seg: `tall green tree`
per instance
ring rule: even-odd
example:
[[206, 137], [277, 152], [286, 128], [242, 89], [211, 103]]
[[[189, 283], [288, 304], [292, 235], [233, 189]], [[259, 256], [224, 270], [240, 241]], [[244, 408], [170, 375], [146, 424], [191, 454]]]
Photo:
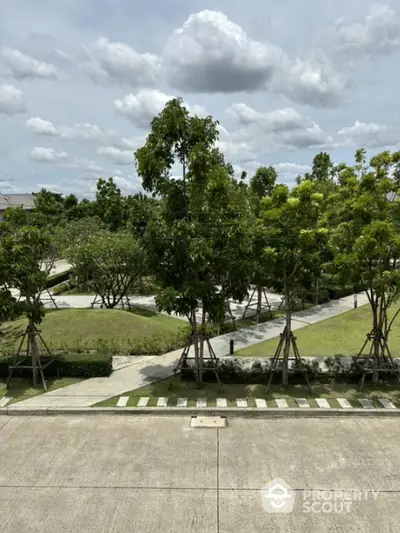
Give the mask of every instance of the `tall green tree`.
[[95, 207], [95, 213], [102, 221], [110, 231], [117, 231], [125, 226], [126, 218], [125, 206], [124, 199], [119, 188], [118, 188], [111, 176], [107, 181], [100, 178], [97, 183], [97, 187]]
[[292, 330], [292, 317], [297, 297], [303, 293], [305, 277], [311, 272], [318, 276], [322, 265], [322, 260], [321, 256], [327, 236], [327, 230], [319, 228], [319, 223], [323, 198], [322, 194], [315, 191], [315, 186], [311, 181], [306, 180], [289, 192], [287, 185], [278, 185], [274, 190], [271, 197], [267, 197], [263, 200], [262, 209], [262, 218], [264, 222], [267, 245], [264, 249], [264, 255], [271, 287], [277, 292], [284, 295], [286, 322], [275, 357], [276, 363], [283, 354], [282, 381], [284, 385], [288, 385], [289, 364], [291, 349], [299, 362], [296, 352], [297, 347]]
[[341, 282], [364, 287], [370, 304], [372, 316], [371, 330], [367, 336], [370, 343], [370, 352], [375, 370], [373, 374], [373, 381], [377, 383], [379, 370], [391, 363], [388, 347], [389, 334], [395, 315], [392, 321], [388, 321], [388, 308], [400, 298], [400, 272], [399, 268], [400, 254], [400, 202], [398, 196], [398, 185], [394, 175], [397, 164], [397, 153], [383, 152], [371, 158], [368, 165], [365, 150], [357, 150], [354, 166], [345, 168], [340, 174], [338, 191], [330, 198], [331, 209], [327, 213], [327, 223], [331, 229], [331, 248], [334, 258], [330, 267]]
[[271, 195], [276, 183], [277, 177], [277, 173], [273, 166], [267, 167], [263, 166], [258, 168], [253, 176], [250, 181], [250, 187], [255, 197], [260, 198]]
[[[251, 281], [256, 287], [257, 298], [256, 307], [256, 320], [258, 324], [261, 320], [262, 311], [267, 302], [263, 302], [263, 298], [265, 291], [265, 287], [269, 286], [269, 274], [268, 267], [265, 263], [265, 258], [264, 249], [266, 245], [266, 236], [264, 222], [260, 218], [261, 209], [263, 198], [271, 196], [276, 185], [277, 173], [272, 166], [269, 167], [259, 167], [250, 181], [250, 190], [252, 194], [252, 205], [254, 217], [253, 228], [251, 233], [252, 241], [252, 269], [253, 273]], [[255, 294], [254, 289], [251, 298]]]
[[52, 192], [42, 188], [39, 193], [34, 193], [34, 202], [35, 206], [32, 213], [31, 221], [37, 225], [58, 225], [64, 216], [64, 200], [62, 194]]
[[[215, 146], [218, 135], [218, 124], [210, 117], [202, 118], [190, 115], [180, 99], [174, 99], [167, 103], [164, 109], [151, 123], [151, 130], [144, 146], [135, 153], [138, 173], [142, 179], [144, 189], [161, 198], [160, 207], [156, 220], [151, 221], [146, 230], [145, 240], [150, 260], [157, 266], [157, 272], [162, 288], [156, 299], [159, 309], [171, 313], [187, 316], [191, 324], [195, 359], [196, 382], [201, 383], [204, 369], [203, 347], [206, 319], [219, 325], [225, 318], [228, 298], [243, 299], [247, 291], [249, 273], [246, 259], [250, 244], [248, 220], [250, 211], [250, 202], [239, 185], [233, 178], [233, 170]], [[181, 165], [182, 175], [178, 178], [172, 176], [173, 165]], [[202, 319], [198, 321], [196, 313], [200, 303], [202, 310]]]
[[30, 225], [25, 221], [26, 215], [23, 209], [15, 208], [5, 213], [5, 220], [1, 226], [1, 249], [6, 258], [8, 287], [18, 290], [21, 297], [20, 308], [26, 315], [28, 319], [28, 326], [26, 331], [27, 339], [27, 354], [31, 359], [31, 364], [33, 375], [33, 382], [36, 386], [39, 369], [39, 353], [36, 340], [37, 332], [37, 325], [41, 323], [44, 316], [44, 309], [41, 300], [41, 295], [46, 286], [47, 280], [55, 260], [55, 249], [49, 231], [45, 228]]

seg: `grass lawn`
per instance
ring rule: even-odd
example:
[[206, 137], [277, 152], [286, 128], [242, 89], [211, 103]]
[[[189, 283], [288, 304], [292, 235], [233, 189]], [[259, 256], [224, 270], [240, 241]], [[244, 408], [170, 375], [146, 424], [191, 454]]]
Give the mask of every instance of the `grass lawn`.
[[[356, 355], [359, 351], [366, 338], [366, 334], [370, 331], [372, 322], [370, 306], [366, 305], [312, 325], [307, 326], [295, 332], [300, 353], [303, 356], [332, 356], [336, 355], [351, 356]], [[276, 337], [241, 350], [234, 354], [238, 357], [272, 357], [280, 340]], [[400, 357], [400, 315], [393, 324], [390, 336], [389, 347], [394, 357]], [[398, 303], [389, 310], [389, 317], [392, 317], [399, 307]]]
[[[178, 348], [184, 344], [185, 325], [182, 321], [150, 311], [143, 309], [137, 309], [130, 311], [102, 309], [60, 309], [47, 311], [40, 328], [44, 339], [50, 348], [56, 349], [83, 350], [91, 350], [100, 349], [113, 353], [126, 354], [130, 353], [135, 354], [143, 353], [154, 354], [163, 353], [169, 349]], [[15, 350], [18, 345], [20, 336], [27, 324], [27, 319], [23, 318], [11, 323], [2, 325], [2, 340], [0, 344], [0, 349], [6, 350]]]
[[[360, 392], [357, 384], [352, 385], [346, 384], [337, 384], [332, 386], [325, 384], [314, 385], [312, 394], [305, 385], [293, 385], [286, 387], [276, 384], [271, 386], [270, 390], [267, 395], [265, 385], [223, 385], [223, 392], [219, 390], [218, 384], [210, 383], [205, 385], [203, 389], [197, 389], [195, 383], [182, 381], [178, 378], [169, 378], [107, 400], [96, 405], [96, 407], [115, 407], [120, 396], [129, 396], [128, 407], [136, 407], [140, 397], [150, 397], [148, 406], [155, 406], [159, 397], [169, 398], [167, 406], [176, 406], [177, 398], [188, 398], [188, 407], [195, 407], [197, 398], [207, 398], [209, 407], [216, 406], [216, 398], [227, 398], [229, 407], [236, 407], [236, 398], [246, 398], [248, 403], [249, 407], [256, 407], [255, 400], [257, 398], [268, 400], [279, 399], [287, 399], [289, 407], [297, 407], [296, 398], [303, 398], [307, 399], [311, 407], [318, 407], [315, 398], [327, 398], [332, 408], [340, 408], [336, 398], [347, 398], [356, 407], [361, 407], [356, 398], [367, 398], [374, 402], [379, 398], [388, 398], [400, 405], [400, 388], [392, 385], [380, 385], [376, 387], [366, 383], [364, 389]], [[172, 381], [172, 390], [168, 389]]]
[[[39, 395], [45, 392], [42, 386], [39, 385], [34, 388], [31, 380], [23, 379], [15, 377], [17, 378], [12, 378], [9, 389], [7, 390], [5, 385], [5, 381], [0, 381], [0, 398], [6, 396], [12, 398], [8, 404], [7, 402], [7, 407], [14, 403]], [[82, 381], [81, 379], [75, 378], [63, 378], [59, 379], [50, 379], [47, 381], [48, 391], [52, 391]]]

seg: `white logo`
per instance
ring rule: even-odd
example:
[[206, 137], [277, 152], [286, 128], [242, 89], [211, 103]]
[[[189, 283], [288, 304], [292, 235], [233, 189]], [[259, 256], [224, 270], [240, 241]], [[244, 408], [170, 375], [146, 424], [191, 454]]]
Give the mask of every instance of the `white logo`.
[[293, 511], [295, 500], [295, 494], [292, 488], [282, 479], [275, 479], [261, 489], [262, 501], [264, 510], [269, 513], [290, 513]]

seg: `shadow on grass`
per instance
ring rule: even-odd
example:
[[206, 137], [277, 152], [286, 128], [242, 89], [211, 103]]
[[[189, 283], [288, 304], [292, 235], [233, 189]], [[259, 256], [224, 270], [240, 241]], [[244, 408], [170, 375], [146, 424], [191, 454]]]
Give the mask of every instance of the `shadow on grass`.
[[159, 314], [159, 313], [150, 309], [146, 307], [136, 306], [132, 306], [131, 309], [126, 309], [126, 311], [132, 314], [147, 318], [152, 318], [160, 315]]
[[[9, 388], [6, 388], [6, 380], [0, 380], [0, 397], [5, 396], [9, 397], [12, 399], [11, 403], [28, 399], [46, 392], [43, 387], [42, 383], [40, 382], [34, 387], [31, 379], [14, 377], [11, 380]], [[48, 392], [76, 383], [83, 380], [76, 378], [62, 378], [58, 379], [54, 378], [49, 378], [47, 381], [47, 386]]]

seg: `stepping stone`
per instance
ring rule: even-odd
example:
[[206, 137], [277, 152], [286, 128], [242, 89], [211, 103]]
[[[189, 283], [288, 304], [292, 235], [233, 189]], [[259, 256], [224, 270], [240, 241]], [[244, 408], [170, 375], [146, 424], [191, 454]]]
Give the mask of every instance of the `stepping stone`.
[[286, 400], [284, 399], [279, 399], [275, 400], [275, 401], [278, 408], [288, 408], [288, 404]]
[[359, 399], [359, 401], [361, 404], [363, 408], [369, 409], [373, 409], [374, 407], [370, 400], [366, 399]]
[[120, 397], [117, 403], [117, 407], [124, 407], [126, 406], [129, 399], [129, 397], [127, 396], [123, 396], [121, 397]]
[[226, 408], [227, 406], [227, 399], [223, 398], [217, 398], [216, 402], [216, 406], [219, 408]]
[[198, 398], [196, 404], [197, 408], [206, 408], [207, 406], [207, 399], [205, 398]]
[[386, 399], [378, 399], [379, 403], [386, 409], [396, 409], [396, 407], [390, 400]]
[[182, 408], [186, 408], [187, 406], [187, 402], [188, 402], [187, 398], [178, 398], [177, 403], [177, 407]]
[[309, 408], [310, 406], [306, 399], [302, 398], [298, 398], [297, 400], [296, 398], [296, 402], [300, 408]]
[[163, 408], [167, 407], [167, 404], [168, 398], [163, 397], [159, 397], [157, 401], [157, 407], [159, 407]]
[[354, 408], [353, 407], [349, 402], [347, 399], [339, 398], [337, 400], [341, 408], [348, 409]]
[[6, 396], [0, 399], [0, 407], [4, 407], [10, 402], [11, 398], [12, 397], [8, 397]]
[[331, 407], [328, 402], [325, 398], [317, 398], [316, 401], [318, 405], [319, 408], [329, 408]]
[[259, 408], [266, 408], [267, 406], [266, 400], [264, 399], [255, 399], [256, 407]]
[[242, 408], [246, 408], [248, 407], [247, 400], [245, 399], [236, 399], [236, 401], [237, 407]]
[[146, 407], [148, 403], [149, 399], [149, 397], [141, 397], [138, 402], [137, 407]]

